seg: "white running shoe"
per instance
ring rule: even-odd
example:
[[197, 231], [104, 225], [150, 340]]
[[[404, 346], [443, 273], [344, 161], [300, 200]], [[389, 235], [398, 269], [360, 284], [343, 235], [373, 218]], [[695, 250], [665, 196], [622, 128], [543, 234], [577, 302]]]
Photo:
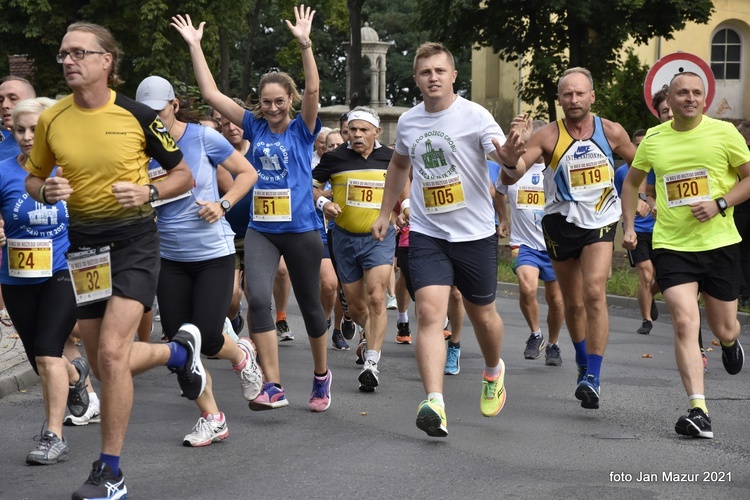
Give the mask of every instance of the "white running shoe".
[[91, 401], [86, 412], [82, 416], [78, 417], [71, 415], [66, 416], [63, 421], [63, 425], [70, 426], [82, 426], [95, 423], [101, 423], [100, 412], [100, 402], [98, 401]]
[[238, 342], [239, 338], [237, 334], [232, 326], [231, 321], [229, 318], [225, 318], [225, 320], [223, 328], [223, 333], [226, 334], [236, 342]]
[[209, 414], [206, 418], [200, 417], [192, 432], [184, 437], [183, 445], [189, 447], [200, 447], [224, 440], [229, 436], [228, 427], [226, 423], [226, 419], [224, 414], [220, 413], [221, 417], [220, 421], [215, 421], [213, 415]]
[[259, 396], [263, 386], [263, 374], [261, 369], [257, 362], [256, 350], [252, 342], [246, 338], [241, 338], [237, 343], [238, 347], [246, 354], [246, 359], [245, 366], [240, 370], [234, 370], [238, 377], [243, 391], [243, 396], [247, 401], [251, 401], [255, 399]]

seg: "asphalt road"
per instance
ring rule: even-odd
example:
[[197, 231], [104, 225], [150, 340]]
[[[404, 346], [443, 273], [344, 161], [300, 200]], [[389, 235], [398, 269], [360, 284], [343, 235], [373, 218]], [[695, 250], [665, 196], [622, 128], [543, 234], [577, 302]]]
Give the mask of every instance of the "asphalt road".
[[[354, 352], [329, 351], [329, 365], [333, 373], [332, 406], [319, 415], [306, 410], [312, 383], [312, 361], [298, 309], [290, 303], [289, 321], [297, 340], [280, 345], [282, 376], [290, 406], [267, 412], [250, 412], [227, 361], [205, 360], [213, 378], [217, 401], [227, 416], [230, 436], [226, 441], [198, 450], [181, 446], [199, 416], [195, 405], [180, 397], [176, 377], [159, 368], [137, 377], [135, 401], [121, 464], [132, 499], [281, 498], [431, 498], [440, 499], [517, 498], [636, 499], [675, 498], [737, 499], [750, 497], [750, 366], [737, 376], [728, 376], [722, 366], [718, 347], [708, 354], [707, 393], [715, 440], [695, 440], [675, 435], [674, 422], [688, 407], [674, 361], [672, 331], [668, 316], [658, 321], [649, 337], [634, 334], [640, 322], [631, 310], [611, 308], [611, 334], [602, 374], [602, 405], [600, 410], [584, 410], [574, 396], [576, 371], [567, 330], [561, 334], [562, 367], [546, 367], [542, 359], [526, 361], [522, 354], [528, 331], [514, 297], [498, 297], [497, 306], [505, 322], [504, 354], [508, 402], [497, 418], [483, 418], [478, 409], [483, 363], [468, 320], [464, 326], [460, 375], [446, 378], [445, 392], [449, 437], [429, 438], [415, 426], [416, 407], [424, 397], [414, 358], [413, 347], [395, 344], [395, 311], [389, 311], [389, 330], [380, 365], [382, 383], [374, 394], [359, 393]], [[0, 500], [67, 498], [83, 482], [99, 452], [99, 426], [64, 428], [70, 445], [70, 461], [52, 466], [27, 466], [24, 461], [43, 425], [41, 390], [39, 386], [0, 400], [0, 435], [4, 436], [0, 453]], [[743, 334], [744, 344], [750, 348], [750, 336]]]

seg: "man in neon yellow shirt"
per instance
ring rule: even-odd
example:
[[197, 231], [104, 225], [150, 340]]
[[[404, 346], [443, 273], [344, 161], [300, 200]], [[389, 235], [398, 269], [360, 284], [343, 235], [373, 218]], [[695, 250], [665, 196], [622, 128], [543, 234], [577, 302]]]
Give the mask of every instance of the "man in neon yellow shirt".
[[632, 250], [636, 245], [634, 218], [639, 185], [650, 169], [655, 169], [658, 215], [653, 234], [654, 262], [657, 282], [673, 315], [676, 361], [690, 404], [688, 415], [680, 417], [675, 426], [676, 433], [693, 437], [714, 438], [705, 400], [702, 361], [697, 341], [700, 320], [697, 294], [702, 291], [709, 327], [721, 342], [723, 363], [728, 373], [737, 374], [742, 368], [745, 356], [739, 341], [740, 326], [736, 318], [740, 281], [738, 272], [740, 237], [734, 224], [732, 207], [750, 197], [750, 153], [742, 137], [732, 124], [703, 116], [705, 104], [705, 87], [701, 77], [688, 71], [675, 76], [670, 83], [667, 99], [675, 118], [649, 130], [641, 144], [623, 186], [622, 203], [625, 229], [623, 247]]

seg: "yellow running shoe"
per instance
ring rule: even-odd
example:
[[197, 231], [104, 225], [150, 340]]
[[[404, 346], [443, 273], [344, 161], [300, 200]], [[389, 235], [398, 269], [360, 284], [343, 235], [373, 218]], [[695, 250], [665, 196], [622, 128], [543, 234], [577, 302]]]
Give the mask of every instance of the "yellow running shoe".
[[426, 400], [419, 404], [416, 422], [417, 427], [425, 432], [430, 436], [435, 437], [446, 437], [448, 434], [447, 425], [447, 421], [444, 408], [434, 400]]
[[486, 417], [492, 417], [497, 415], [502, 409], [506, 400], [506, 393], [504, 385], [505, 368], [504, 363], [501, 358], [499, 361], [500, 373], [496, 379], [490, 381], [483, 373], [483, 386], [480, 404], [481, 413]]

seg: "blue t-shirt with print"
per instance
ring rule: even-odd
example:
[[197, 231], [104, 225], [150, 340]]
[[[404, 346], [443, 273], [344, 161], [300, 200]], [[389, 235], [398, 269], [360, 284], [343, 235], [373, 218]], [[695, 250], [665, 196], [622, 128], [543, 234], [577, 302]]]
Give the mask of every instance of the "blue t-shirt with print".
[[[255, 216], [251, 206], [249, 227], [260, 232], [271, 233], [299, 233], [319, 229], [321, 225], [312, 196], [312, 185], [311, 164], [314, 141], [322, 126], [321, 120], [316, 118], [315, 130], [311, 134], [300, 114], [296, 116], [282, 133], [278, 134], [272, 132], [265, 118], [257, 118], [250, 112], [246, 110], [243, 121], [243, 138], [250, 141], [251, 162], [258, 172], [258, 181], [252, 191], [257, 199], [259, 190], [275, 190], [265, 199], [273, 201], [280, 200], [277, 219], [287, 219], [291, 216], [291, 220], [269, 220], [266, 214]], [[290, 200], [291, 214], [285, 213], [283, 200], [288, 196]], [[277, 211], [277, 207], [268, 203], [264, 208]]]
[[[53, 205], [46, 205], [36, 201], [29, 196], [25, 188], [25, 180], [28, 174], [18, 163], [15, 156], [0, 162], [0, 213], [4, 221], [6, 239], [52, 239], [52, 274], [67, 268], [65, 253], [69, 246], [67, 229], [68, 221], [68, 212], [66, 203], [61, 201]], [[18, 277], [9, 275], [8, 246], [2, 246], [2, 264], [0, 268], [0, 283], [10, 285], [31, 285], [45, 282], [50, 277]], [[55, 175], [56, 169], [51, 174]]]

